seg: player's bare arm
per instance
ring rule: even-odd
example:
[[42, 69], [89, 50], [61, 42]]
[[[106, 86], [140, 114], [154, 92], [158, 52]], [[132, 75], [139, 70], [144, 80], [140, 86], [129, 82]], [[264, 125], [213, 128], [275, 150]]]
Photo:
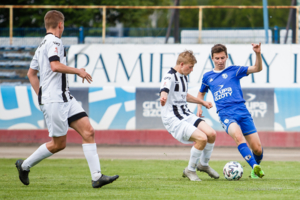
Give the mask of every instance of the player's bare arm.
[[208, 109], [212, 107], [212, 103], [210, 102], [204, 101], [203, 99], [199, 99], [195, 97], [194, 96], [187, 93], [187, 97], [186, 98], [187, 102], [200, 104], [204, 106]]
[[164, 106], [166, 102], [168, 97], [168, 93], [164, 91], [162, 91], [160, 95], [160, 100], [161, 106]]
[[[200, 104], [198, 104], [197, 116], [200, 117], [205, 117], [203, 116], [202, 116], [203, 110], [202, 109], [202, 105]], [[206, 93], [204, 93], [198, 92], [197, 98], [203, 100], [204, 102], [204, 97]]]
[[39, 80], [37, 74], [38, 74], [38, 70], [35, 70], [31, 68], [29, 68], [27, 75], [32, 86], [36, 94], [38, 95], [39, 89]]
[[79, 69], [71, 67], [69, 67], [63, 64], [58, 61], [53, 61], [50, 63], [52, 71], [55, 72], [71, 74], [76, 74], [82, 78], [83, 78], [83, 83], [85, 78], [90, 84], [92, 82], [92, 78], [91, 75], [86, 72], [84, 68]]
[[261, 49], [261, 43], [257, 44], [253, 44], [252, 42], [253, 50], [255, 52], [256, 56], [256, 61], [254, 66], [250, 66], [248, 69], [247, 74], [251, 74], [253, 73], [260, 72], [262, 69], [262, 64]]

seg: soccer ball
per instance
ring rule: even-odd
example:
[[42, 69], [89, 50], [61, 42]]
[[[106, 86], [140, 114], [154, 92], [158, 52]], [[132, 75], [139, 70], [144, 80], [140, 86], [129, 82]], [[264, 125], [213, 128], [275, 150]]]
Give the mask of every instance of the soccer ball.
[[243, 172], [243, 168], [240, 163], [239, 163], [235, 161], [231, 161], [227, 163], [226, 164], [223, 169], [223, 173], [225, 178], [228, 180], [240, 180], [238, 179], [242, 178]]

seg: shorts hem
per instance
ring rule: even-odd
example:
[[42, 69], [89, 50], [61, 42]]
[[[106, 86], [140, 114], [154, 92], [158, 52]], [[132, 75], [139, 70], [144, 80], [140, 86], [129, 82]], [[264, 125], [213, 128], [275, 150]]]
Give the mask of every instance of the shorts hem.
[[68, 118], [68, 125], [70, 126], [71, 123], [86, 116], [89, 116], [85, 113], [87, 112], [81, 112], [79, 113], [74, 115]]

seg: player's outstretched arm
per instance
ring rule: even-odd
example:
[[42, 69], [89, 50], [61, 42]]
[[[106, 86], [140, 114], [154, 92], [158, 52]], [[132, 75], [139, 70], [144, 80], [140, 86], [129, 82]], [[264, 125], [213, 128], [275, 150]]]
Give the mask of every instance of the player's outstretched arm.
[[204, 101], [203, 99], [199, 99], [195, 97], [194, 96], [187, 93], [187, 97], [186, 98], [187, 102], [201, 104], [207, 108], [208, 109], [212, 107], [212, 103], [210, 102]]
[[[198, 104], [197, 108], [198, 108], [197, 112], [197, 116], [200, 117], [205, 117], [203, 116], [202, 115], [203, 111], [202, 108], [202, 104]], [[206, 93], [204, 93], [198, 92], [197, 98], [204, 101], [204, 97]]]
[[85, 78], [90, 84], [92, 82], [92, 78], [91, 75], [86, 72], [84, 68], [79, 69], [71, 67], [69, 67], [63, 64], [58, 61], [53, 61], [50, 63], [52, 71], [55, 72], [70, 74], [76, 74], [82, 78], [83, 78], [83, 83]]
[[38, 95], [39, 89], [39, 80], [37, 75], [39, 71], [37, 70], [35, 70], [31, 68], [29, 68], [27, 75], [32, 86], [36, 94]]
[[164, 106], [166, 102], [168, 97], [168, 93], [164, 91], [163, 90], [160, 94], [160, 100], [161, 106]]
[[253, 50], [256, 54], [256, 61], [254, 66], [250, 66], [248, 69], [247, 74], [251, 74], [253, 73], [260, 72], [262, 69], [262, 64], [261, 49], [261, 43], [257, 44], [253, 44], [252, 42]]

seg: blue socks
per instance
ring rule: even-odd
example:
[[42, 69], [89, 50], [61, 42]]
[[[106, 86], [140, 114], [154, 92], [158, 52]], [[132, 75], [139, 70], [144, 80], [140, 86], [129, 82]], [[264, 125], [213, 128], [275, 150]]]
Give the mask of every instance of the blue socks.
[[240, 153], [243, 157], [248, 163], [253, 169], [253, 167], [256, 163], [257, 164], [256, 160], [255, 160], [253, 155], [251, 151], [247, 145], [246, 143], [241, 143], [238, 147], [238, 149]]
[[256, 161], [258, 165], [259, 165], [263, 157], [263, 147], [262, 150], [262, 154], [258, 156], [257, 154], [256, 156], [253, 152], [254, 158]]

